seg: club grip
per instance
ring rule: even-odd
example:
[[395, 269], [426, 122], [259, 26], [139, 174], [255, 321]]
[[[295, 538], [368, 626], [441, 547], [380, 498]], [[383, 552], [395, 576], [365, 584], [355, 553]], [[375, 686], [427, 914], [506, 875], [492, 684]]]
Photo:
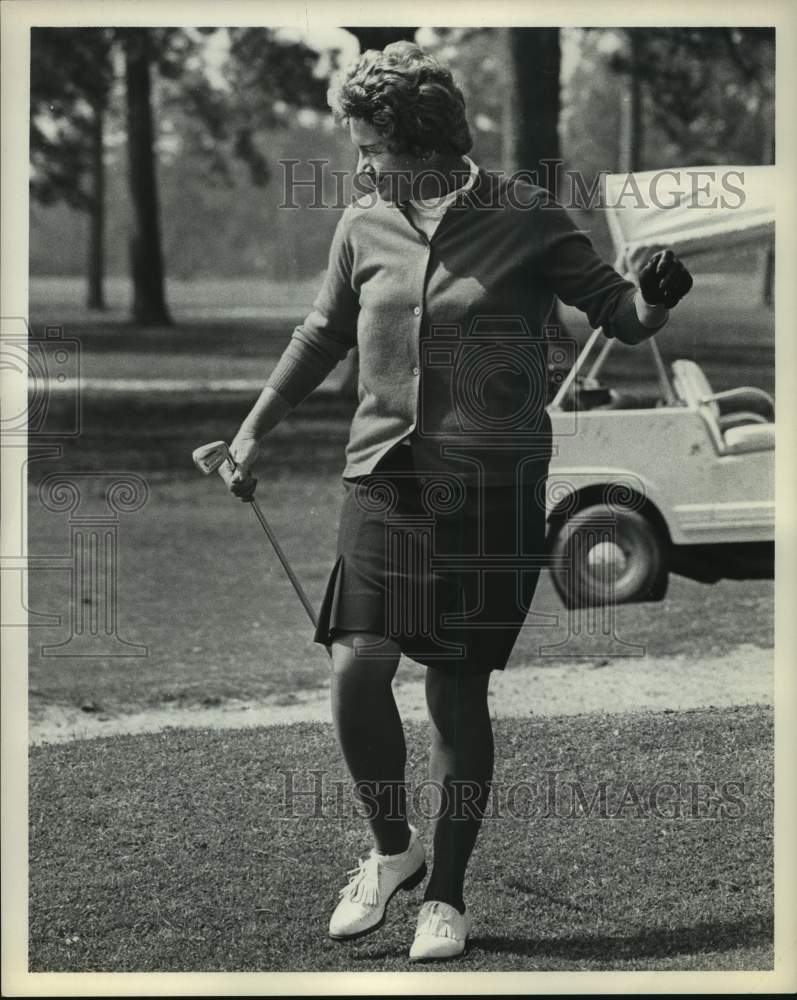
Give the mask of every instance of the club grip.
[[[217, 470], [219, 474], [229, 489], [232, 483], [232, 478], [237, 466], [232, 456], [228, 456], [221, 464]], [[253, 498], [257, 482], [249, 472], [239, 485], [247, 491], [239, 495], [239, 500], [248, 501]]]

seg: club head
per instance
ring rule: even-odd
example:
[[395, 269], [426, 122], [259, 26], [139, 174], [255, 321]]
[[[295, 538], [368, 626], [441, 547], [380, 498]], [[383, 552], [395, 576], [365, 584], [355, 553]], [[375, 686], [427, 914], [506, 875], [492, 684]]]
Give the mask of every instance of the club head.
[[198, 447], [192, 454], [194, 464], [203, 474], [210, 475], [218, 470], [229, 459], [232, 466], [231, 457], [227, 443], [223, 441], [217, 441]]

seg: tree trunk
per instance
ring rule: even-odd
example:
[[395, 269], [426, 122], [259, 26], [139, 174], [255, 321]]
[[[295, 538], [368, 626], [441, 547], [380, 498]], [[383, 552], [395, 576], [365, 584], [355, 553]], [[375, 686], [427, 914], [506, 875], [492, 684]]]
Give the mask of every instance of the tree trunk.
[[414, 41], [417, 27], [384, 28], [378, 27], [361, 27], [346, 27], [345, 30], [356, 37], [360, 44], [361, 53], [368, 49], [380, 50], [392, 42], [403, 40]]
[[[556, 197], [558, 193], [561, 152], [559, 138], [561, 52], [559, 28], [509, 28], [507, 39], [509, 53], [510, 94], [507, 104], [509, 117], [505, 120], [502, 146], [506, 159], [506, 171], [532, 171], [538, 183]], [[562, 336], [567, 336], [567, 328], [562, 317], [559, 302], [555, 299], [547, 323], [558, 328]]]
[[504, 147], [509, 156], [506, 169], [536, 172], [538, 183], [557, 195], [560, 152], [558, 128], [560, 109], [560, 44], [558, 28], [511, 28], [508, 33], [512, 121], [507, 122]]
[[171, 322], [164, 298], [164, 283], [154, 151], [154, 134], [151, 101], [150, 64], [151, 60], [149, 30], [144, 28], [126, 29], [125, 36], [129, 177], [133, 212], [133, 232], [130, 246], [134, 294], [133, 319], [138, 324], [149, 326], [167, 325]]
[[638, 29], [628, 29], [626, 33], [628, 45], [628, 71], [625, 77], [626, 86], [621, 111], [620, 148], [620, 159], [619, 168], [620, 172], [630, 172], [642, 170], [643, 151], [642, 96], [640, 38]]
[[101, 310], [105, 308], [103, 280], [104, 280], [104, 241], [105, 207], [104, 141], [104, 106], [98, 101], [93, 108], [94, 116], [92, 142], [92, 202], [89, 219], [88, 289], [87, 306], [91, 309]]

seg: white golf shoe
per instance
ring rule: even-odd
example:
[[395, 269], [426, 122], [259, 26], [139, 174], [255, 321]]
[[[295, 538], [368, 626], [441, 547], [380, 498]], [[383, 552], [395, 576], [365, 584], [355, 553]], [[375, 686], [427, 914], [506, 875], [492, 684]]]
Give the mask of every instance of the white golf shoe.
[[417, 886], [426, 875], [425, 852], [415, 828], [410, 825], [410, 843], [402, 854], [381, 855], [374, 848], [365, 860], [359, 859], [358, 867], [349, 871], [350, 878], [348, 884], [339, 893], [341, 899], [331, 917], [329, 925], [329, 937], [335, 940], [350, 940], [363, 936], [380, 928], [385, 920], [387, 903], [399, 889], [409, 890]]
[[463, 915], [454, 907], [442, 901], [428, 901], [423, 903], [418, 918], [415, 936], [409, 955], [410, 960], [418, 961], [453, 958], [463, 954], [471, 927], [470, 917], [467, 912]]

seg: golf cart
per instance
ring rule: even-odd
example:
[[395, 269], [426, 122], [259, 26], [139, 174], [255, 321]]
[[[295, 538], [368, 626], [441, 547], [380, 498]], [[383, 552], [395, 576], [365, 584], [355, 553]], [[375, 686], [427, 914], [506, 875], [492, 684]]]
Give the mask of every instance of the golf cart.
[[[715, 393], [703, 369], [691, 359], [679, 359], [666, 368], [655, 336], [632, 350], [650, 355], [657, 388], [651, 393], [632, 393], [606, 383], [600, 378], [617, 343], [594, 330], [549, 405], [555, 443], [548, 489], [548, 548], [555, 587], [567, 607], [662, 599], [671, 570], [706, 582], [728, 576], [738, 578], [771, 577], [774, 560], [774, 401], [760, 388], [744, 386]], [[769, 246], [774, 239], [774, 167], [696, 168], [674, 171], [605, 177], [606, 209], [619, 270], [634, 279], [653, 251], [669, 246], [684, 260], [742, 245]], [[676, 309], [661, 337], [680, 320]]]

